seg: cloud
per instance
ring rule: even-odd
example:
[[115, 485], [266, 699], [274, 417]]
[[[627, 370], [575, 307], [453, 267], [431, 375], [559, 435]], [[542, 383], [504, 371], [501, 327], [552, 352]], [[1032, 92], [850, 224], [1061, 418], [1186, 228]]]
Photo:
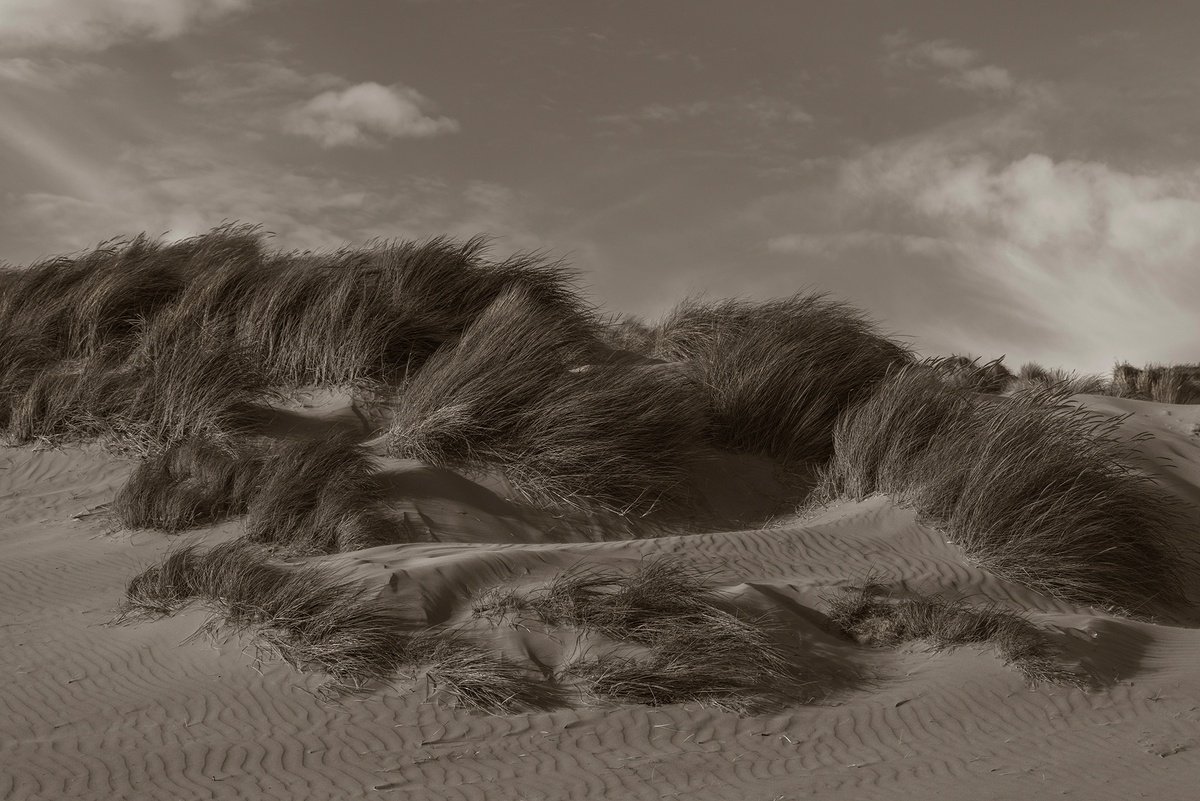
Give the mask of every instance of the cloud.
[[254, 61], [226, 62], [211, 62], [175, 72], [172, 77], [189, 87], [180, 96], [185, 103], [202, 106], [250, 105], [261, 106], [265, 101], [291, 102], [303, 95], [347, 86], [349, 81], [328, 73], [307, 74], [278, 59], [265, 59]]
[[261, 224], [275, 235], [274, 244], [283, 249], [326, 249], [377, 238], [421, 238], [444, 233], [464, 237], [482, 233], [499, 237], [505, 249], [539, 249], [550, 244], [536, 234], [535, 219], [542, 211], [536, 200], [505, 186], [479, 181], [456, 183], [414, 178], [400, 182], [349, 178], [315, 169], [307, 172], [284, 169], [251, 157], [240, 157], [210, 146], [195, 143], [130, 149], [114, 162], [96, 167], [89, 183], [103, 187], [103, 194], [36, 192], [0, 197], [0, 239], [8, 249], [0, 258], [22, 264], [50, 254], [80, 250], [117, 235], [145, 232], [177, 239], [203, 232], [227, 220]]
[[99, 51], [119, 43], [142, 38], [161, 41], [177, 38], [193, 27], [248, 9], [254, 0], [0, 0], [0, 48], [11, 50], [28, 50], [46, 48], [82, 51]]
[[851, 249], [863, 254], [902, 253], [891, 274], [879, 278], [909, 292], [903, 273], [923, 261], [952, 270], [960, 287], [953, 295], [928, 285], [930, 327], [940, 318], [973, 317], [978, 323], [973, 346], [1048, 360], [1074, 368], [1103, 371], [1115, 359], [1196, 361], [1196, 309], [1200, 307], [1200, 281], [1195, 280], [1200, 259], [1200, 164], [1158, 170], [1124, 168], [1098, 161], [1055, 158], [1040, 152], [1015, 153], [983, 146], [964, 129], [949, 128], [873, 149], [844, 162], [828, 202], [855, 213], [843, 215], [843, 228], [777, 236], [767, 244], [773, 251], [834, 258]]
[[371, 81], [338, 90], [325, 91], [290, 111], [283, 122], [284, 132], [310, 138], [327, 148], [343, 146], [371, 146], [391, 138], [425, 138], [459, 131], [459, 123], [447, 117], [436, 117], [428, 113], [429, 101], [415, 89], [399, 85], [385, 86]]
[[979, 52], [948, 40], [943, 39], [915, 42], [906, 30], [883, 36], [887, 64], [921, 70], [931, 70], [940, 74], [939, 83], [978, 94], [1005, 94], [1017, 89], [1017, 83], [1006, 69], [995, 65], [980, 63], [982, 58]]
[[0, 58], [0, 83], [22, 86], [40, 90], [55, 90], [67, 88], [85, 79], [111, 73], [109, 69], [96, 64], [83, 62], [78, 63], [68, 62], [58, 58], [33, 58], [17, 56], [17, 57]]

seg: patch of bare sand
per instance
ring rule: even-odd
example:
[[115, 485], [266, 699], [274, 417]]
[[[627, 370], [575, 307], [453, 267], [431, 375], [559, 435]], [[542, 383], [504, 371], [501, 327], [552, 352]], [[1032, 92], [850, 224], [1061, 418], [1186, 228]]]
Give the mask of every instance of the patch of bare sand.
[[[806, 655], [808, 681], [791, 709], [749, 718], [695, 706], [582, 708], [494, 717], [432, 703], [423, 687], [407, 694], [389, 688], [332, 704], [312, 694], [320, 680], [275, 663], [256, 671], [242, 641], [184, 641], [206, 618], [202, 611], [139, 626], [106, 627], [127, 578], [180, 541], [152, 532], [108, 534], [95, 510], [109, 500], [131, 467], [91, 447], [39, 452], [6, 448], [0, 456], [0, 799], [402, 798], [407, 799], [867, 799], [1192, 798], [1200, 781], [1200, 629], [1123, 620], [1049, 599], [975, 569], [939, 535], [881, 497], [831, 509], [804, 521], [782, 518], [775, 525], [635, 540], [598, 524], [573, 534], [528, 512], [497, 479], [478, 480], [405, 462], [384, 465], [399, 515], [415, 515], [430, 533], [423, 541], [325, 558], [393, 602], [415, 624], [456, 622], [488, 632], [505, 652], [553, 661], [571, 647], [533, 631], [471, 619], [472, 598], [492, 586], [534, 587], [578, 562], [627, 571], [646, 558], [668, 556], [708, 571], [731, 604], [770, 615]], [[822, 597], [871, 573], [901, 591], [963, 593], [1026, 612], [1105, 685], [1089, 693], [1065, 688], [1028, 689], [990, 653], [970, 648], [932, 655], [919, 646], [873, 650], [825, 631]], [[1200, 498], [1199, 408], [1086, 397], [1101, 411], [1133, 412], [1126, 429], [1152, 431], [1146, 462], [1184, 499]], [[195, 534], [208, 542], [232, 536], [236, 523]], [[730, 515], [752, 517], [763, 509], [753, 504]], [[330, 418], [352, 425], [342, 406]]]

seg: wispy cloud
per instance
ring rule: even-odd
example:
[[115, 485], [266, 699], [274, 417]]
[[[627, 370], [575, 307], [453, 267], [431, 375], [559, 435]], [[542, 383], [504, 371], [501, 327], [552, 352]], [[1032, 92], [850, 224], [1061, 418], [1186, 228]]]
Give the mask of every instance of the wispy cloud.
[[180, 36], [193, 27], [248, 9], [255, 0], [0, 0], [0, 49], [13, 50], [55, 49], [83, 51], [100, 51], [119, 43], [136, 39], [169, 40]]
[[703, 99], [673, 103], [654, 102], [631, 111], [609, 114], [599, 117], [598, 121], [604, 124], [639, 130], [647, 126], [674, 124], [705, 118], [718, 118], [733, 123], [747, 122], [761, 126], [788, 125], [808, 126], [814, 122], [812, 115], [796, 102], [777, 97], [762, 95], [748, 95], [730, 99], [716, 100]]
[[901, 31], [883, 36], [886, 62], [891, 65], [936, 72], [942, 84], [971, 92], [1005, 94], [1017, 89], [1017, 83], [1007, 69], [993, 64], [984, 63], [981, 54], [975, 50], [945, 39], [922, 41], [915, 41], [907, 31]]
[[441, 234], [468, 236], [483, 233], [499, 237], [505, 249], [537, 249], [549, 245], [536, 234], [535, 218], [540, 208], [535, 200], [501, 184], [476, 181], [454, 183], [413, 177], [401, 182], [355, 178], [323, 170], [299, 171], [232, 154], [208, 145], [194, 143], [141, 147], [128, 150], [114, 163], [93, 167], [90, 183], [104, 186], [103, 194], [32, 192], [0, 198], [0, 240], [7, 244], [3, 258], [17, 262], [88, 247], [116, 235], [144, 232], [176, 239], [202, 232], [225, 221], [237, 220], [263, 224], [281, 248], [320, 249], [377, 238], [418, 238]]
[[344, 88], [322, 92], [288, 113], [283, 122], [285, 132], [309, 138], [328, 148], [344, 146], [377, 146], [387, 139], [402, 138], [424, 138], [457, 132], [460, 124], [452, 118], [433, 115], [430, 101], [415, 89], [401, 85], [385, 86], [371, 81]]
[[87, 78], [110, 74], [112, 70], [94, 63], [65, 61], [59, 58], [33, 58], [21, 56], [0, 58], [0, 83], [22, 86], [40, 90], [56, 90], [68, 88]]

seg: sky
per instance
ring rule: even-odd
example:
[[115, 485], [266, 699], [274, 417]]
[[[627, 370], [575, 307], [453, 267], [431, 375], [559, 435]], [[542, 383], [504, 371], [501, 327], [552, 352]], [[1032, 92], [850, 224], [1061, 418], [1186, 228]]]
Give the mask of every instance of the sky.
[[959, 353], [1101, 373], [1117, 362], [1200, 362], [1200, 6], [1190, 2], [775, 0], [0, 0], [0, 262], [19, 265], [141, 232], [181, 239], [229, 221], [261, 224], [280, 249], [326, 249], [384, 239], [490, 234], [496, 256], [535, 249], [572, 264], [593, 301], [608, 310], [656, 318], [684, 296], [767, 298], [821, 290], [856, 306], [925, 355]]

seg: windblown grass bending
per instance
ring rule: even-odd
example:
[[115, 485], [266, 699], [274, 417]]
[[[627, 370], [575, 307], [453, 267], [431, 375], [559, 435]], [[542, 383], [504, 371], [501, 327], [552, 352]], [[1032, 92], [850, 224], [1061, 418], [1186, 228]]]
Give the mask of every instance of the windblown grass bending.
[[1112, 390], [1115, 395], [1161, 403], [1180, 404], [1191, 404], [1200, 403], [1200, 365], [1148, 365], [1142, 369], [1126, 363], [1114, 366], [1112, 377]]
[[759, 303], [741, 300], [702, 303], [691, 299], [680, 304], [659, 327], [659, 356], [692, 364], [709, 395], [716, 444], [731, 450], [764, 453], [786, 463], [820, 462], [831, 452], [834, 425], [841, 411], [866, 395], [895, 367], [911, 361], [905, 348], [879, 335], [862, 314], [848, 306], [817, 295], [799, 296]]
[[178, 549], [130, 580], [115, 623], [172, 615], [196, 603], [208, 607], [214, 616], [200, 630], [213, 636], [223, 627], [238, 633], [251, 633], [258, 660], [280, 659], [301, 672], [319, 672], [329, 677], [322, 689], [330, 693], [354, 692], [401, 677], [427, 676], [433, 688], [463, 706], [495, 712], [550, 708], [562, 700], [559, 688], [533, 672], [451, 632], [430, 630], [410, 631], [386, 603], [333, 570], [318, 565], [286, 566], [273, 562], [269, 549], [236, 539], [202, 552], [195, 545]]
[[216, 616], [207, 628], [214, 632], [219, 623], [240, 631], [254, 629], [261, 656], [281, 658], [300, 671], [319, 671], [329, 676], [328, 689], [339, 691], [356, 690], [393, 677], [402, 665], [425, 657], [412, 649], [414, 642], [392, 611], [358, 586], [320, 566], [286, 567], [272, 562], [268, 550], [236, 539], [201, 552], [194, 545], [177, 550], [130, 581], [117, 621], [173, 614], [196, 602], [208, 606]]
[[1024, 363], [1009, 385], [1009, 391], [1020, 391], [1069, 395], [1082, 394], [1105, 395], [1111, 394], [1110, 386], [1101, 376], [1086, 374], [1082, 375], [1059, 368], [1048, 369], [1037, 363]]
[[118, 522], [129, 528], [156, 528], [171, 533], [216, 522], [226, 517], [244, 514], [257, 491], [267, 457], [263, 445], [238, 443], [231, 447], [221, 447], [205, 440], [192, 439], [177, 443], [142, 460], [115, 497], [109, 509]]
[[836, 430], [834, 456], [824, 470], [819, 495], [829, 499], [841, 496], [860, 498], [879, 492], [911, 507], [944, 532], [969, 558], [998, 575], [1071, 602], [1112, 605], [1131, 613], [1147, 613], [1161, 603], [1174, 604], [1183, 598], [1179, 575], [1180, 556], [1171, 539], [1179, 518], [1177, 503], [1154, 481], [1131, 466], [1137, 439], [1123, 440], [1116, 431], [1121, 418], [1106, 418], [1069, 403], [1063, 393], [1018, 393], [1010, 398], [986, 399], [947, 387], [932, 371], [915, 366], [898, 370], [866, 401], [843, 416]]
[[404, 388], [387, 441], [392, 455], [421, 459], [434, 465], [470, 465], [490, 462], [492, 453], [510, 441], [532, 402], [560, 384], [569, 366], [579, 363], [593, 345], [585, 326], [562, 322], [523, 287], [508, 290], [488, 306], [456, 342], [441, 346], [418, 376]]
[[109, 351], [75, 362], [61, 362], [44, 367], [28, 383], [22, 394], [10, 400], [6, 437], [12, 444], [23, 444], [39, 439], [51, 441], [101, 439], [134, 452], [148, 453], [197, 436], [220, 443], [248, 433], [251, 409], [268, 393], [265, 385], [243, 353], [225, 348], [176, 341], [166, 344], [144, 359], [123, 359]]
[[864, 586], [848, 589], [827, 599], [830, 622], [842, 632], [864, 643], [875, 646], [896, 646], [909, 641], [923, 641], [937, 651], [968, 645], [991, 645], [1006, 665], [1012, 665], [1033, 686], [1040, 684], [1061, 684], [1083, 688], [1089, 686], [1091, 680], [1083, 673], [1062, 663], [1063, 656], [1042, 631], [1025, 617], [992, 604], [973, 606], [964, 600], [933, 596], [893, 598], [882, 585], [869, 581]]
[[404, 529], [393, 520], [385, 504], [372, 457], [360, 447], [352, 436], [342, 432], [335, 432], [322, 438], [284, 443], [266, 462], [261, 473], [261, 484], [249, 502], [245, 536], [252, 542], [269, 545], [289, 554], [310, 555], [352, 551], [398, 541]]
[[564, 666], [558, 673], [563, 680], [584, 682], [586, 692], [594, 697], [650, 704], [697, 702], [742, 711], [756, 710], [785, 698], [797, 687], [797, 672], [772, 637], [770, 627], [760, 620], [749, 620], [725, 610], [706, 583], [706, 575], [667, 560], [646, 561], [632, 574], [578, 567], [561, 573], [541, 589], [523, 593], [500, 589], [483, 594], [473, 605], [473, 615], [496, 622], [531, 617], [546, 625], [592, 631], [614, 641], [634, 644], [634, 650], [611, 649], [598, 655], [585, 655]]

